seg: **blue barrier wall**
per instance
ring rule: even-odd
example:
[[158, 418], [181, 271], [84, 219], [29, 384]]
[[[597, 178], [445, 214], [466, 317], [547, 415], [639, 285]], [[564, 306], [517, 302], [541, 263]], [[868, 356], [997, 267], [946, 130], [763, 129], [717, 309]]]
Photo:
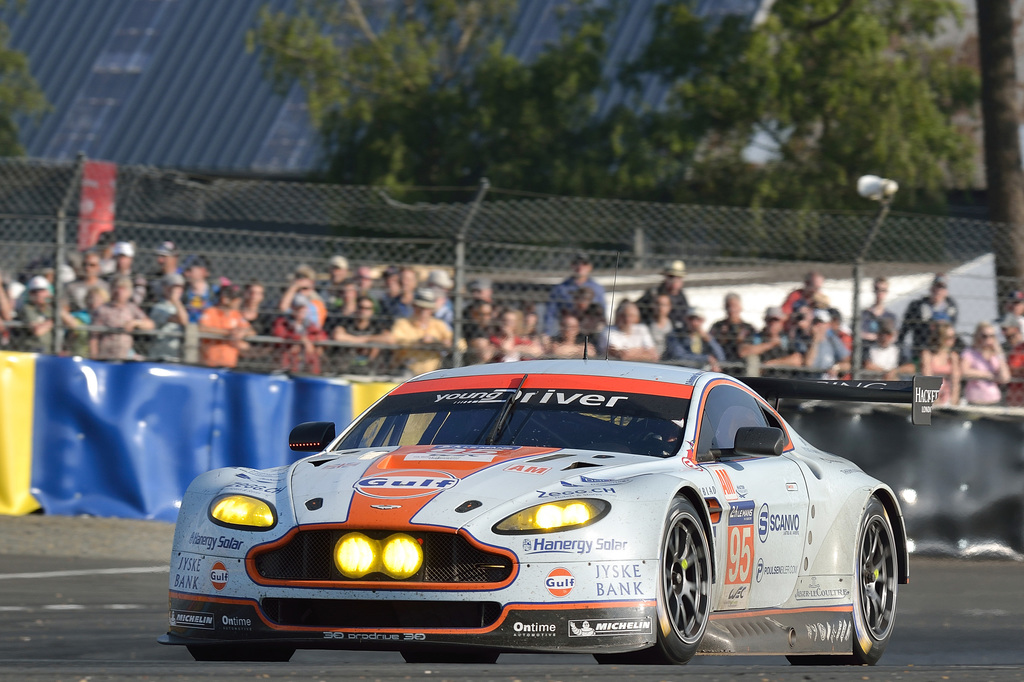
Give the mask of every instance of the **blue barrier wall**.
[[47, 514], [85, 514], [175, 521], [180, 500], [190, 481], [201, 472], [224, 466], [274, 467], [291, 463], [300, 455], [287, 449], [287, 437], [291, 427], [303, 421], [326, 420], [345, 425], [353, 418], [351, 388], [346, 382], [272, 375], [261, 375], [147, 363], [103, 363], [74, 358], [38, 356], [36, 369], [35, 424], [32, 447], [32, 493]]

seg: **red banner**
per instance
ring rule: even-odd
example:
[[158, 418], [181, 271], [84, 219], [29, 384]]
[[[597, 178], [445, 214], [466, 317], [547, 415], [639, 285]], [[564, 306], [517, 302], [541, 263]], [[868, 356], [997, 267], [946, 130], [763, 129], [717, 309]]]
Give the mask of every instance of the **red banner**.
[[117, 167], [115, 163], [96, 161], [85, 161], [83, 168], [79, 213], [78, 250], [83, 251], [95, 246], [101, 233], [114, 230], [116, 185], [116, 173]]

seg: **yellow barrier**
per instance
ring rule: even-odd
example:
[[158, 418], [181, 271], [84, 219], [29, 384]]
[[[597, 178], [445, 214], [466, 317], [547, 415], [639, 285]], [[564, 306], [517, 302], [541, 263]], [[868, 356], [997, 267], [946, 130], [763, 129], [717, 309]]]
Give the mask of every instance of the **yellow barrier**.
[[32, 452], [33, 405], [35, 378], [35, 354], [0, 352], [0, 514], [18, 515], [26, 514], [38, 509], [39, 505], [30, 493]]
[[[352, 418], [353, 420], [377, 400], [399, 384], [388, 382], [369, 382], [365, 383], [351, 382], [352, 396]], [[347, 426], [338, 423], [339, 431]]]

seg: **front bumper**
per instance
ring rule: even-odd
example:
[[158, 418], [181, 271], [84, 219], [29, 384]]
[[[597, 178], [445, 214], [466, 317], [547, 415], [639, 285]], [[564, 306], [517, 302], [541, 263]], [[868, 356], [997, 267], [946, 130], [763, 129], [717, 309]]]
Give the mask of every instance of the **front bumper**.
[[[648, 648], [655, 640], [656, 614], [654, 601], [595, 602], [499, 605], [489, 601], [419, 601], [395, 599], [363, 600], [266, 598], [260, 601], [182, 594], [171, 591], [169, 601], [170, 629], [160, 643], [194, 646], [247, 643], [276, 643], [301, 648], [326, 649], [403, 650], [437, 647], [474, 647], [510, 652], [538, 651], [592, 653], [597, 652], [612, 653]], [[363, 627], [334, 627], [328, 624], [358, 622], [364, 623]], [[271, 618], [273, 614], [293, 621], [286, 625]], [[468, 620], [477, 616], [481, 623], [471, 626]], [[292, 602], [282, 609], [281, 601]], [[304, 617], [308, 624], [296, 623]]]

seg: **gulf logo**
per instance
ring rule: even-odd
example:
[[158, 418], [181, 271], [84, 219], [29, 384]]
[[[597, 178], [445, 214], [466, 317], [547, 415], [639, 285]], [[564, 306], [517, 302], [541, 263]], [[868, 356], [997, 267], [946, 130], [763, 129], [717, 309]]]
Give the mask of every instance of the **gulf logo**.
[[228, 572], [224, 564], [218, 561], [211, 567], [210, 578], [211, 582], [215, 589], [222, 590], [226, 585], [228, 578]]
[[365, 496], [383, 499], [405, 499], [428, 496], [457, 485], [459, 479], [448, 472], [416, 470], [404, 470], [378, 474], [361, 478], [353, 486], [356, 491]]
[[575, 584], [575, 578], [569, 570], [560, 567], [552, 570], [547, 576], [545, 580], [545, 586], [551, 595], [558, 597], [564, 597], [570, 594]]

